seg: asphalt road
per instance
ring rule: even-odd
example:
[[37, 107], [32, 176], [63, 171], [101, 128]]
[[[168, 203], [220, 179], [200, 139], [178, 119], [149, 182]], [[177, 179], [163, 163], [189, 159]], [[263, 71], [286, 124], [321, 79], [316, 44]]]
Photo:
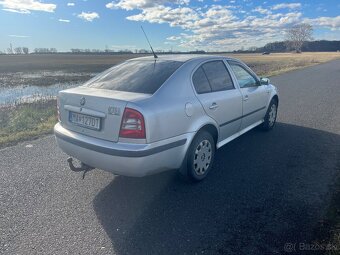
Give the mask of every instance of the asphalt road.
[[81, 175], [70, 171], [66, 164], [66, 156], [58, 149], [52, 136], [0, 150], [0, 254], [238, 254], [284, 254], [284, 243], [309, 242], [313, 228], [325, 211], [331, 195], [331, 187], [340, 171], [340, 60], [288, 73], [272, 78], [272, 82], [278, 86], [281, 97], [277, 127], [273, 131], [266, 133], [254, 130], [226, 145], [217, 152], [215, 168], [204, 182], [193, 185], [184, 182], [175, 171], [138, 179], [114, 176], [99, 170], [91, 171], [83, 181]]

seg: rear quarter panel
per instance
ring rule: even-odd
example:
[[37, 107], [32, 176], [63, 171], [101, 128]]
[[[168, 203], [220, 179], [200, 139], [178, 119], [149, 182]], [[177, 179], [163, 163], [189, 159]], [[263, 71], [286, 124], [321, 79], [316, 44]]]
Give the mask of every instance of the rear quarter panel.
[[128, 103], [127, 107], [132, 107], [142, 112], [145, 119], [147, 143], [151, 143], [184, 134], [197, 132], [204, 124], [213, 124], [218, 130], [218, 126], [214, 120], [205, 114], [204, 110], [195, 95], [191, 83], [191, 72], [194, 64], [189, 62], [184, 64], [172, 75], [152, 97], [133, 103]]

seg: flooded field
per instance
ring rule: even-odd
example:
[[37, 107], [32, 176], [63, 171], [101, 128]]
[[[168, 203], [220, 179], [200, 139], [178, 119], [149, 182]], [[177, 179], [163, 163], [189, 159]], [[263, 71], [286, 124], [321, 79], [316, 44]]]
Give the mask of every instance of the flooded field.
[[130, 55], [116, 55], [112, 56], [108, 55], [104, 56], [88, 55], [62, 55], [16, 55], [12, 56], [4, 55], [0, 55], [0, 107], [23, 104], [24, 103], [35, 102], [41, 100], [45, 101], [50, 99], [54, 99], [58, 92], [61, 90], [77, 86], [88, 80], [100, 72], [116, 64], [133, 57]]
[[[144, 56], [143, 54], [89, 55], [61, 54], [48, 55], [50, 54], [44, 54], [42, 55], [0, 55], [0, 107], [11, 105], [17, 105], [22, 103], [33, 102], [40, 100], [53, 99], [60, 90], [77, 86], [88, 80], [92, 77], [110, 67], [129, 59]], [[304, 53], [300, 54], [282, 53], [276, 53], [268, 55], [252, 54], [227, 54], [230, 56], [241, 59], [251, 67], [258, 75], [263, 76], [273, 75], [287, 71], [340, 58], [340, 53], [332, 52], [326, 53]]]
[[16, 105], [22, 103], [26, 103], [41, 100], [51, 99], [55, 97], [60, 90], [75, 87], [80, 85], [85, 81], [96, 75], [96, 73], [69, 73], [61, 71], [38, 71], [34, 72], [24, 72], [6, 73], [0, 74], [0, 107], [6, 105]]
[[75, 82], [71, 83], [59, 83], [48, 86], [23, 85], [11, 87], [0, 87], [0, 107], [3, 106], [16, 105], [24, 103], [28, 103], [37, 101], [41, 100], [45, 100], [54, 99], [59, 91], [65, 89], [78, 86], [82, 84], [82, 82]]
[[84, 82], [96, 75], [96, 73], [78, 72], [80, 73], [60, 71], [43, 71], [5, 73], [0, 74], [0, 107], [6, 105], [16, 105], [22, 103], [35, 102], [33, 101], [51, 99], [57, 95], [58, 91], [69, 88], [81, 85]]

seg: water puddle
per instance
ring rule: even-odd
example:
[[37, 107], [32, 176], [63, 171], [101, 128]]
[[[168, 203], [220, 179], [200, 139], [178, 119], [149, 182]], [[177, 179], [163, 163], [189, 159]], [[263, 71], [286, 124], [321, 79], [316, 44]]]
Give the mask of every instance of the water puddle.
[[59, 91], [69, 88], [80, 86], [82, 82], [76, 83], [66, 83], [56, 84], [49, 86], [45, 87], [39, 86], [24, 85], [6, 88], [0, 88], [0, 106], [17, 105], [17, 104], [35, 102], [35, 101], [44, 100], [54, 99]]
[[0, 73], [0, 107], [7, 106], [16, 105], [24, 103], [36, 102], [37, 101], [54, 99], [60, 90], [79, 86], [92, 77], [97, 73], [85, 73], [79, 72], [79, 73], [59, 71], [38, 71], [34, 72]]

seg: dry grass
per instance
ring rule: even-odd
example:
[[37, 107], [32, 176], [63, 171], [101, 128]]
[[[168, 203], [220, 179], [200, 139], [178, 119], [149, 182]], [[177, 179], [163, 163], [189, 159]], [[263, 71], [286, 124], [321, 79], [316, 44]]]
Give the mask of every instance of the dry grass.
[[255, 54], [226, 54], [229, 56], [240, 59], [246, 63], [260, 76], [271, 76], [280, 74], [285, 72], [310, 66], [323, 63], [331, 60], [340, 59], [340, 52], [305, 52], [300, 54], [292, 53], [273, 53], [269, 55]]
[[20, 141], [29, 140], [41, 136], [41, 135], [51, 133], [54, 125], [57, 121], [56, 112], [56, 100], [49, 100], [47, 101], [43, 101], [23, 104], [15, 106], [5, 107], [0, 108], [0, 148], [15, 144]]
[[[112, 66], [128, 59], [144, 56], [147, 56], [144, 54], [100, 55], [83, 55], [61, 54], [47, 55], [0, 55], [0, 73], [24, 72], [42, 70], [76, 72], [100, 72]], [[225, 55], [240, 59], [246, 63], [260, 76], [273, 76], [285, 72], [321, 63], [340, 58], [340, 52], [304, 52], [300, 54], [292, 53], [273, 53], [269, 55], [263, 55], [259, 53], [245, 54], [222, 54]]]
[[[112, 66], [128, 59], [144, 56], [147, 56], [144, 54], [100, 55], [62, 54], [55, 54], [53, 55], [47, 54], [45, 55], [0, 55], [0, 74], [6, 72], [20, 72], [42, 70], [58, 71], [62, 70], [72, 72], [100, 72]], [[273, 53], [269, 55], [262, 55], [261, 53], [243, 54], [215, 54], [218, 55], [224, 55], [234, 57], [240, 59], [249, 65], [259, 76], [270, 76], [296, 69], [321, 63], [340, 58], [340, 52], [304, 52], [300, 54], [290, 53]]]

